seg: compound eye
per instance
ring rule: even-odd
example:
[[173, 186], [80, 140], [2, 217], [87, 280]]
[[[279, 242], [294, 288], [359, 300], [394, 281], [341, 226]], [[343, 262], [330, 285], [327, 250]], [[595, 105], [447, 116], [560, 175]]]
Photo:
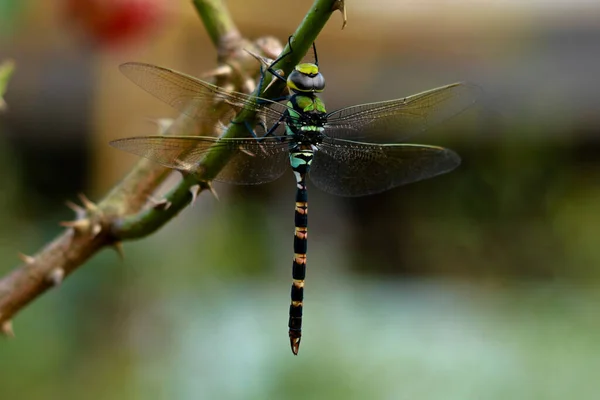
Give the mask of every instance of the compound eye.
[[316, 91], [323, 91], [325, 87], [325, 80], [324, 76], [320, 73], [318, 73], [313, 79], [313, 89]]

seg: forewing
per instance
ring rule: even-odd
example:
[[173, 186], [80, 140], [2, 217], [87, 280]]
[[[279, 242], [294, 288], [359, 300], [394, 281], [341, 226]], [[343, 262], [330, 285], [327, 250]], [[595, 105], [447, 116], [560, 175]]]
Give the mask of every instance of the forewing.
[[[110, 142], [110, 146], [144, 157], [167, 167], [193, 174], [200, 180], [215, 180], [229, 183], [249, 185], [266, 183], [275, 180], [283, 174], [288, 164], [288, 143], [277, 138], [266, 138], [260, 141], [253, 139], [223, 139], [208, 137], [196, 137], [190, 136], [180, 137], [147, 136], [121, 139]], [[215, 176], [208, 176], [200, 163], [208, 157], [225, 165]]]
[[143, 63], [125, 63], [120, 66], [120, 71], [133, 82], [151, 94], [199, 122], [215, 121], [218, 116], [217, 107], [222, 103], [229, 104], [236, 112], [244, 108], [257, 111], [261, 114], [262, 118], [270, 121], [278, 119], [288, 109], [285, 105], [237, 92], [227, 90], [179, 72], [170, 69]]
[[372, 142], [398, 142], [408, 137], [428, 129], [461, 112], [473, 104], [482, 90], [475, 85], [459, 82], [427, 91], [400, 99], [352, 106], [331, 112], [328, 116], [325, 132], [329, 137]]
[[328, 139], [318, 146], [319, 150], [315, 154], [310, 169], [310, 177], [314, 184], [322, 190], [329, 193], [341, 196], [360, 196], [373, 194], [385, 191], [398, 186], [429, 178], [451, 171], [460, 164], [460, 158], [455, 152], [441, 147], [409, 144], [377, 144], [365, 143], [343, 140], [334, 140]]

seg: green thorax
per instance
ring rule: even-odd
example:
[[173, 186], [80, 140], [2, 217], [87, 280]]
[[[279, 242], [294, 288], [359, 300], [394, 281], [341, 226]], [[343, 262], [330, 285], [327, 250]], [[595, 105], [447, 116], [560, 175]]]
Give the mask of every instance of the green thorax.
[[311, 95], [297, 94], [292, 97], [288, 103], [288, 105], [299, 113], [309, 113], [313, 112], [320, 113], [326, 113], [325, 105], [321, 99], [315, 95]]

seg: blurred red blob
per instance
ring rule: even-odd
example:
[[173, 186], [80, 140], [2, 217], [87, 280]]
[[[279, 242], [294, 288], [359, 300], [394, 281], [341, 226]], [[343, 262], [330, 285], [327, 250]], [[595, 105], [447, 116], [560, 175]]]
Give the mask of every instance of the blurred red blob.
[[124, 44], [133, 40], [143, 38], [161, 25], [165, 18], [167, 0], [63, 0], [65, 5], [65, 14], [69, 21], [83, 30], [88, 37], [98, 44], [111, 46]]

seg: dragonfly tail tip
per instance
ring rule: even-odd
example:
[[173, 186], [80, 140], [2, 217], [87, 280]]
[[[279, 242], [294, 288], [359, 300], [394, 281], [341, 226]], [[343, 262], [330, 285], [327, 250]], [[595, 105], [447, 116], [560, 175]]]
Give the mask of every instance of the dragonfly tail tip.
[[298, 355], [300, 343], [300, 337], [290, 337], [290, 341], [292, 353], [295, 355]]

